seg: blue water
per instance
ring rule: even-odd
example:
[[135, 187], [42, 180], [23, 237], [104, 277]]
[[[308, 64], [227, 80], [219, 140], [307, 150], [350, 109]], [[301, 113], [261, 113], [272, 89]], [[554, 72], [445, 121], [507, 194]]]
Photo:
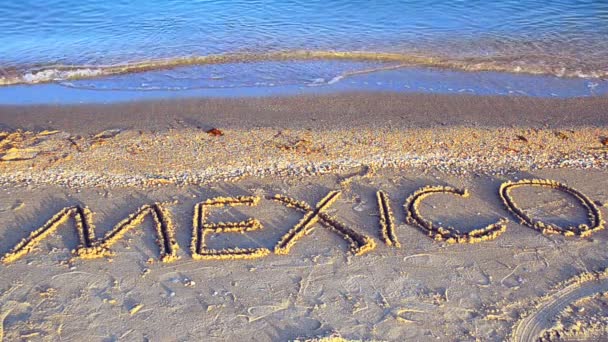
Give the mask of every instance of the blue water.
[[252, 86], [238, 85], [207, 87], [188, 87], [175, 90], [158, 89], [145, 91], [130, 88], [130, 84], [135, 83], [134, 77], [113, 76], [100, 80], [89, 80], [77, 81], [95, 85], [95, 87], [79, 84], [72, 87], [58, 84], [20, 85], [0, 88], [0, 103], [16, 105], [110, 103], [142, 100], [211, 97], [233, 98], [240, 97], [281, 96], [356, 91], [380, 92], [421, 93], [521, 96], [559, 98], [603, 95], [608, 94], [608, 83], [578, 78], [561, 78], [553, 76], [541, 76], [491, 72], [468, 73], [457, 71], [413, 67], [358, 75], [325, 86], [320, 81], [310, 85], [300, 85], [296, 82], [290, 82]]
[[[545, 80], [581, 78], [566, 96], [598, 95], [608, 77], [608, 1], [563, 0], [559, 1], [521, 0], [490, 1], [420, 0], [407, 1], [319, 0], [240, 0], [236, 1], [174, 0], [75, 0], [17, 1], [0, 1], [0, 85], [48, 83], [71, 89], [117, 91], [189, 91], [205, 89], [229, 89], [289, 87], [300, 89], [319, 86], [338, 87], [339, 83], [356, 83], [362, 72], [386, 75], [388, 66], [392, 80], [404, 85], [411, 74], [397, 69], [451, 71], [460, 75], [484, 71], [527, 75], [543, 75]], [[477, 85], [477, 93], [496, 88], [500, 94], [511, 85], [505, 83], [501, 85]], [[549, 85], [550, 81], [542, 96], [554, 94]], [[312, 58], [302, 52], [322, 53]], [[573, 82], [564, 80], [563, 87], [572, 86]], [[500, 82], [502, 77], [498, 76], [489, 82]], [[514, 92], [534, 93], [522, 88]]]

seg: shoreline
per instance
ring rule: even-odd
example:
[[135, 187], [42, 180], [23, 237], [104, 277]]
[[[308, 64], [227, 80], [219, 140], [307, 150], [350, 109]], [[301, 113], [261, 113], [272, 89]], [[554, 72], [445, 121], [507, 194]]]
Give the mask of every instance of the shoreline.
[[514, 96], [489, 96], [355, 92], [338, 94], [311, 95], [232, 99], [183, 99], [131, 102], [112, 104], [56, 105], [0, 105], [0, 129], [5, 131], [18, 129], [31, 130], [62, 130], [77, 134], [90, 134], [109, 129], [136, 129], [150, 131], [195, 127], [206, 129], [217, 127], [228, 129], [268, 127], [279, 128], [301, 128], [310, 129], [372, 127], [408, 128], [450, 126], [561, 128], [584, 126], [608, 126], [608, 96], [562, 99], [537, 98]]

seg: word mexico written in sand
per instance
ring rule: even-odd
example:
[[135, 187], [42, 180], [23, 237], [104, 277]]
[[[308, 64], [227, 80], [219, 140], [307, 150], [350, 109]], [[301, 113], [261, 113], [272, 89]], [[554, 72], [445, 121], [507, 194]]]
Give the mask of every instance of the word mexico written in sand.
[[[242, 206], [257, 206], [262, 198], [254, 196], [217, 197], [195, 204], [190, 251], [193, 259], [200, 260], [228, 260], [261, 258], [270, 254], [286, 255], [297, 242], [312, 232], [318, 223], [344, 239], [350, 245], [350, 251], [355, 255], [362, 255], [374, 249], [376, 244], [372, 238], [341, 222], [327, 210], [340, 198], [341, 191], [331, 191], [314, 206], [280, 194], [268, 197], [271, 201], [304, 214], [301, 218], [276, 244], [273, 251], [267, 248], [238, 248], [212, 249], [207, 246], [205, 240], [208, 234], [243, 233], [264, 229], [260, 220], [252, 218], [239, 222], [208, 223], [207, 218], [210, 210], [216, 208]], [[500, 185], [499, 195], [506, 208], [519, 222], [544, 234], [556, 234], [585, 237], [604, 228], [605, 222], [597, 205], [583, 193], [564, 184], [552, 180], [528, 179], [515, 182], [508, 181]], [[177, 260], [179, 246], [175, 238], [175, 227], [167, 203], [146, 204], [120, 222], [100, 239], [96, 237], [91, 209], [77, 205], [62, 209], [2, 257], [3, 264], [9, 264], [34, 251], [43, 240], [56, 232], [63, 225], [72, 219], [80, 243], [72, 253], [78, 258], [89, 259], [112, 256], [111, 247], [129, 231], [142, 224], [146, 217], [151, 217], [154, 223], [157, 243], [160, 250], [160, 261], [171, 262]], [[469, 191], [445, 186], [425, 186], [413, 192], [405, 201], [406, 222], [422, 230], [435, 240], [450, 243], [476, 243], [495, 239], [506, 231], [508, 218], [501, 218], [485, 227], [474, 229], [469, 229], [438, 225], [423, 216], [419, 209], [425, 199], [436, 194], [447, 194], [465, 198], [470, 196]], [[537, 187], [554, 189], [566, 193], [578, 201], [588, 214], [588, 224], [583, 223], [576, 226], [562, 227], [533, 218], [518, 206], [511, 192], [519, 187]], [[402, 247], [395, 232], [396, 223], [390, 199], [386, 193], [380, 190], [376, 194], [378, 203], [380, 236], [383, 243], [396, 248]]]

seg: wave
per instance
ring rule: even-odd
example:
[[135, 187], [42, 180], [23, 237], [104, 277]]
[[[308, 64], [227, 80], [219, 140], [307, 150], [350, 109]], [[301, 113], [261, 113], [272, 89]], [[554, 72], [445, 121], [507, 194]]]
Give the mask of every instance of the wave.
[[0, 68], [0, 86], [23, 84], [33, 84], [72, 80], [86, 79], [141, 72], [173, 69], [181, 67], [220, 64], [274, 61], [295, 61], [318, 60], [385, 62], [393, 64], [384, 68], [376, 68], [346, 73], [333, 80], [335, 82], [342, 78], [358, 74], [405, 67], [433, 67], [472, 72], [489, 71], [584, 78], [608, 78], [608, 69], [591, 66], [580, 66], [576, 60], [559, 58], [552, 56], [524, 55], [520, 56], [453, 58], [392, 53], [356, 51], [322, 51], [298, 50], [266, 53], [225, 54], [174, 58], [168, 59], [149, 60], [125, 64], [105, 65], [46, 65], [31, 67], [14, 68], [10, 70]]

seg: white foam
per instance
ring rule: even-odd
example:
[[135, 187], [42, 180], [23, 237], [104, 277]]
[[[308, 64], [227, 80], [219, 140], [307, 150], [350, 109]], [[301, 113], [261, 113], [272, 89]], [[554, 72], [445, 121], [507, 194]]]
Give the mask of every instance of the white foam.
[[24, 83], [32, 84], [53, 81], [60, 81], [77, 78], [86, 78], [100, 76], [104, 74], [102, 69], [98, 68], [84, 68], [80, 69], [63, 70], [59, 69], [48, 69], [37, 71], [27, 72], [21, 77], [21, 81]]

